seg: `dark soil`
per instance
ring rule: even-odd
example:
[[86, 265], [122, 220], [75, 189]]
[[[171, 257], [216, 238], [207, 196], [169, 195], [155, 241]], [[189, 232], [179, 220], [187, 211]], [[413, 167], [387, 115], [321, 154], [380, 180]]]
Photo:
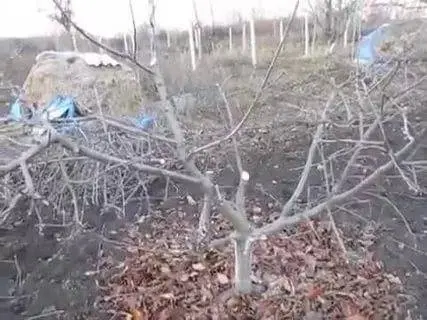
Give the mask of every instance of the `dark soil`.
[[[123, 239], [128, 238], [130, 233], [136, 232], [137, 227], [132, 216], [124, 220], [117, 219], [114, 214], [107, 213], [100, 215], [101, 210], [92, 208], [86, 211], [86, 227], [82, 230], [75, 230], [56, 227], [46, 227], [41, 235], [38, 230], [36, 217], [26, 215], [27, 208], [23, 204], [20, 219], [16, 216], [14, 225], [9, 229], [2, 229], [0, 235], [1, 246], [0, 255], [1, 298], [0, 319], [28, 319], [43, 314], [46, 319], [106, 319], [95, 313], [94, 304], [100, 293], [95, 281], [98, 275], [96, 270], [102, 270], [104, 257], [114, 256], [116, 262], [124, 257], [126, 245]], [[401, 218], [390, 208], [376, 200], [374, 206], [369, 209], [362, 202], [349, 208], [356, 210], [367, 221], [356, 218], [343, 212], [336, 213], [336, 217], [343, 229], [347, 245], [355, 250], [365, 247], [375, 251], [388, 270], [397, 274], [404, 279], [410, 294], [420, 302], [427, 298], [426, 275], [427, 258], [422, 252], [427, 250], [427, 242], [425, 238], [427, 197], [415, 197], [405, 190], [404, 186], [388, 187], [387, 194], [405, 215], [417, 237], [417, 250], [412, 238], [408, 236]], [[286, 153], [283, 145], [274, 145], [274, 150], [264, 153], [246, 154], [244, 164], [249, 172], [254, 172], [253, 181], [249, 188], [249, 205], [261, 207], [263, 214], [274, 216], [280, 209], [280, 203], [284, 203], [291, 195], [298, 180], [300, 171], [294, 169], [303, 166], [310, 135], [308, 131], [294, 140], [294, 144], [286, 143]], [[196, 226], [195, 214], [197, 210], [172, 195], [167, 203], [157, 205], [156, 218], [166, 219], [171, 224], [182, 218], [188, 219]], [[237, 178], [233, 167], [234, 159], [222, 158], [219, 167], [223, 168], [216, 179], [220, 185], [230, 189], [237, 185]], [[323, 185], [321, 176], [313, 175], [310, 180], [310, 185], [314, 187]], [[150, 233], [150, 218], [146, 223], [138, 227], [142, 233]], [[150, 192], [162, 195], [164, 186], [161, 182]], [[423, 303], [417, 303], [421, 315], [427, 316], [427, 310]], [[422, 152], [427, 155], [427, 146], [424, 146]], [[20, 275], [16, 276], [18, 266]], [[301, 206], [307, 200], [302, 199]], [[372, 239], [368, 234], [375, 234]], [[407, 245], [399, 245], [399, 241]], [[16, 298], [9, 298], [10, 294]]]

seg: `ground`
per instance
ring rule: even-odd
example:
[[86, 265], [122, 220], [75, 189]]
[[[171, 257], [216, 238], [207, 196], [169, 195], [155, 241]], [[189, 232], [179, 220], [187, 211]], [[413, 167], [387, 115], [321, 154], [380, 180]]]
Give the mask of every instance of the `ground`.
[[[189, 205], [185, 198], [188, 189], [182, 188], [165, 202], [155, 201], [151, 214], [142, 224], [137, 224], [131, 215], [120, 220], [111, 212], [105, 212], [100, 208], [86, 208], [84, 229], [46, 227], [40, 235], [36, 217], [27, 215], [27, 204], [23, 203], [13, 218], [13, 223], [0, 229], [0, 319], [110, 319], [113, 314], [118, 318], [131, 308], [132, 301], [117, 298], [129, 295], [130, 285], [123, 289], [114, 286], [143, 280], [151, 292], [140, 293], [145, 299], [152, 294], [159, 294], [143, 312], [154, 312], [179, 301], [178, 308], [172, 310], [176, 316], [194, 300], [194, 312], [200, 307], [208, 307], [212, 315], [225, 314], [231, 319], [257, 319], [261, 316], [259, 312], [281, 307], [281, 313], [271, 314], [271, 318], [300, 319], [311, 310], [319, 311], [347, 309], [347, 319], [392, 319], [398, 305], [416, 306], [419, 314], [427, 318], [427, 307], [421, 302], [427, 300], [427, 241], [425, 237], [427, 196], [409, 193], [399, 180], [390, 178], [394, 183], [379, 181], [376, 187], [383, 187], [387, 190], [383, 195], [394, 203], [404, 214], [416, 238], [416, 242], [406, 230], [401, 216], [383, 201], [374, 200], [365, 205], [369, 195], [361, 195], [358, 202], [347, 207], [347, 213], [341, 210], [334, 213], [348, 250], [360, 258], [351, 267], [343, 266], [344, 261], [325, 217], [311, 225], [302, 224], [294, 230], [287, 230], [290, 241], [280, 237], [255, 247], [256, 254], [266, 259], [259, 262], [270, 276], [297, 274], [301, 277], [287, 277], [291, 284], [304, 284], [303, 279], [309, 278], [308, 283], [324, 285], [318, 293], [316, 286], [309, 288], [296, 287], [293, 298], [281, 300], [246, 297], [236, 301], [227, 296], [230, 286], [232, 260], [229, 247], [210, 256], [194, 253], [191, 246], [199, 208]], [[247, 207], [252, 220], [256, 224], [272, 219], [280, 210], [281, 205], [289, 199], [298, 181], [315, 126], [307, 125], [301, 112], [294, 111], [304, 106], [308, 109], [322, 106], [326, 98], [318, 84], [324, 73], [340, 78], [337, 66], [317, 67], [317, 74], [312, 73], [315, 63], [280, 64], [259, 108], [242, 133], [241, 145], [244, 167], [251, 175], [251, 182], [248, 188]], [[216, 172], [215, 179], [226, 194], [232, 191], [238, 182], [233, 156], [229, 146], [215, 149], [205, 165]], [[211, 84], [229, 74], [234, 76], [225, 86], [230, 93], [248, 90], [259, 81], [266, 68], [262, 66], [253, 75], [250, 66], [233, 63], [231, 70], [225, 68], [212, 75]], [[181, 292], [163, 292], [143, 276], [171, 281], [170, 270], [184, 282], [197, 289], [211, 283], [209, 290], [217, 294], [215, 303], [203, 304], [210, 294], [180, 297]], [[350, 310], [352, 305], [336, 305], [329, 301], [347, 301], [340, 293], [356, 293], [357, 289], [348, 283], [362, 275], [361, 270], [367, 271], [363, 275], [376, 290], [366, 292], [366, 301], [355, 301], [355, 305], [366, 303], [364, 310]], [[211, 118], [198, 123], [202, 128], [193, 128], [189, 138], [193, 143], [218, 133], [217, 127], [213, 128]], [[313, 276], [302, 276], [310, 263], [300, 261], [299, 250], [318, 261]], [[214, 210], [215, 231], [219, 235], [225, 233], [229, 227]], [[160, 180], [150, 191], [153, 198], [162, 197], [164, 182]], [[308, 183], [315, 189], [324, 185], [320, 174], [314, 174]], [[385, 268], [403, 281], [405, 290], [399, 289], [399, 279], [385, 276], [378, 261], [384, 263]], [[283, 258], [284, 253], [289, 254], [285, 268], [277, 270], [276, 256]], [[141, 264], [137, 275], [126, 273], [126, 266]], [[426, 122], [427, 110], [419, 109], [414, 117]], [[219, 269], [207, 271], [200, 263], [217, 264]], [[426, 159], [427, 147], [425, 141], [419, 152], [420, 159]], [[400, 144], [398, 131], [391, 139], [393, 147]], [[206, 80], [206, 71], [201, 71], [194, 76], [194, 83], [199, 77]], [[335, 292], [334, 296], [326, 296], [321, 304], [317, 298], [325, 293]], [[281, 292], [293, 290], [288, 283], [282, 284]], [[188, 190], [197, 201], [201, 197], [196, 190]], [[160, 261], [157, 269], [149, 270], [152, 261]], [[172, 319], [171, 314], [163, 313], [159, 319]], [[304, 196], [299, 205], [304, 206], [309, 200]], [[305, 100], [300, 91], [310, 91]], [[241, 110], [236, 108], [235, 117], [241, 117]], [[427, 177], [423, 178], [419, 185], [427, 185]], [[201, 138], [194, 133], [204, 129]], [[191, 281], [183, 280], [182, 276], [193, 277]], [[241, 106], [243, 111], [247, 102], [242, 99]], [[316, 240], [316, 232], [321, 235], [322, 241]], [[356, 318], [360, 311], [366, 318]], [[246, 93], [245, 98], [249, 101], [252, 95]], [[272, 248], [278, 252], [266, 254]], [[327, 270], [335, 270], [332, 276]], [[338, 277], [342, 272], [344, 281]], [[133, 320], [142, 319], [134, 315]], [[105, 307], [110, 308], [104, 315]], [[188, 273], [193, 268], [194, 275]]]

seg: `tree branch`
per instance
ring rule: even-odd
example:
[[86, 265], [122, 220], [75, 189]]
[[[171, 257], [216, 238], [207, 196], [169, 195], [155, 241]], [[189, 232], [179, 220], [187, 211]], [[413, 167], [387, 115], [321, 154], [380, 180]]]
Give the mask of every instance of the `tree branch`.
[[[328, 207], [332, 207], [340, 204], [355, 195], [363, 189], [372, 184], [383, 174], [392, 168], [394, 164], [391, 159], [389, 162], [377, 168], [374, 172], [361, 182], [349, 190], [336, 195], [324, 202], [302, 213], [288, 217], [282, 216], [275, 221], [258, 229], [255, 229], [253, 233], [254, 237], [259, 237], [273, 234], [282, 230], [286, 225], [293, 225], [305, 219], [310, 218], [319, 214]], [[400, 151], [395, 154], [395, 159], [401, 159], [406, 154], [416, 145], [414, 141], [405, 145]]]

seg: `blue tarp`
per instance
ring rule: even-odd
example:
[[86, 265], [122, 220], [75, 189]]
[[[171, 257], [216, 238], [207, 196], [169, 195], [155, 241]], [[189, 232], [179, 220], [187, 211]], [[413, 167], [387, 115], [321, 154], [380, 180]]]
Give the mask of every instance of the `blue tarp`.
[[[48, 105], [36, 111], [35, 114], [26, 115], [24, 111], [29, 108], [24, 105], [20, 99], [17, 99], [11, 106], [9, 113], [9, 118], [14, 121], [27, 120], [33, 117], [40, 117], [52, 121], [64, 119], [76, 119], [82, 115], [78, 107], [77, 101], [71, 96], [61, 95], [57, 95]], [[145, 131], [152, 130], [156, 123], [156, 117], [143, 114], [135, 118], [129, 118], [135, 126]], [[63, 128], [58, 128], [62, 131], [70, 129], [70, 122], [59, 125]], [[75, 121], [73, 121], [75, 126]]]
[[43, 113], [47, 114], [48, 120], [65, 119], [70, 119], [78, 117], [82, 115], [78, 108], [77, 101], [73, 97], [69, 96], [58, 95], [49, 103], [47, 107], [43, 109]]
[[[37, 110], [37, 115], [44, 116], [51, 121], [65, 118], [69, 119], [78, 117], [82, 115], [78, 108], [76, 100], [72, 96], [57, 95], [48, 105], [40, 110]], [[29, 118], [25, 113], [25, 109], [29, 109], [22, 102], [19, 98], [11, 105], [9, 113], [9, 118], [15, 121], [19, 121], [24, 119]], [[31, 116], [35, 116], [32, 113]]]
[[[67, 121], [67, 123], [57, 123], [53, 125], [61, 132], [70, 132], [76, 129], [77, 122], [77, 118], [83, 115], [79, 110], [77, 101], [71, 96], [61, 95], [56, 95], [47, 106], [41, 107], [29, 107], [19, 98], [11, 105], [9, 113], [9, 119], [16, 121], [34, 121], [34, 125], [40, 124], [40, 120], [57, 121], [62, 119], [73, 120], [71, 123]], [[34, 132], [38, 132], [36, 128]]]
[[130, 118], [130, 119], [135, 126], [145, 131], [151, 130], [155, 126], [156, 120], [157, 119], [153, 116], [145, 115], [144, 114], [134, 118]]
[[366, 65], [372, 65], [375, 63], [380, 62], [383, 58], [381, 54], [378, 50], [383, 42], [387, 39], [387, 30], [388, 24], [385, 24], [375, 29], [363, 37], [361, 39], [357, 47], [357, 54], [356, 58], [359, 63]]
[[14, 103], [11, 105], [9, 113], [9, 118], [14, 121], [18, 121], [22, 119], [24, 116], [24, 110], [25, 108], [22, 103], [20, 99], [16, 99]]

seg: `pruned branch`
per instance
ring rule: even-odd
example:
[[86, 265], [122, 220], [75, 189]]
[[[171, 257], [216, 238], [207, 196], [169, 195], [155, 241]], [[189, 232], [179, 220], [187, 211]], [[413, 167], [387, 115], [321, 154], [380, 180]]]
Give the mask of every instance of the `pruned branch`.
[[[255, 230], [253, 234], [256, 237], [260, 237], [272, 234], [280, 231], [285, 227], [289, 225], [293, 225], [303, 220], [317, 215], [323, 212], [328, 206], [331, 207], [341, 204], [357, 194], [359, 192], [371, 185], [381, 176], [391, 169], [392, 169], [394, 164], [392, 160], [376, 169], [374, 172], [361, 182], [349, 190], [336, 195], [324, 202], [318, 205], [313, 208], [296, 215], [288, 217], [281, 217], [272, 223]], [[414, 141], [407, 144], [398, 152], [394, 155], [396, 159], [402, 159], [415, 145]]]
[[[309, 174], [311, 170], [313, 161], [317, 147], [319, 141], [323, 132], [324, 124], [317, 125], [318, 126], [309, 149], [305, 166], [296, 188], [294, 192], [291, 197], [283, 207], [281, 214], [282, 217], [289, 215], [292, 208], [304, 190]], [[329, 109], [334, 101], [336, 95], [336, 91], [332, 92], [326, 105], [322, 115], [321, 122], [326, 120], [326, 114]]]

